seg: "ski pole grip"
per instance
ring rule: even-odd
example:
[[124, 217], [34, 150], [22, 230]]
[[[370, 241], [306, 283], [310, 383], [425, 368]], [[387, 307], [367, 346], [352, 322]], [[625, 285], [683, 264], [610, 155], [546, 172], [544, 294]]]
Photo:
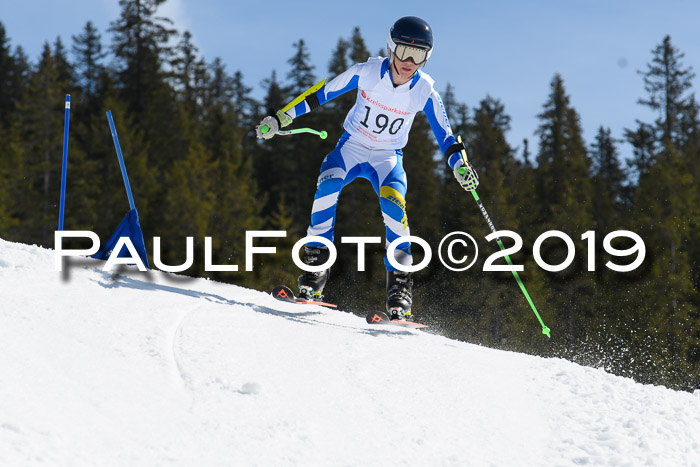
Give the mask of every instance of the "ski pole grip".
[[262, 134], [268, 133], [270, 129], [268, 125], [263, 125], [260, 130]]

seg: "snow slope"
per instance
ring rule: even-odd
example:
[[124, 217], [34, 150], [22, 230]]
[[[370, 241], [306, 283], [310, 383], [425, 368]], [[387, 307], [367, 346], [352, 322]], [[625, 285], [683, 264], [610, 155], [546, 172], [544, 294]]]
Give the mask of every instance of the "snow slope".
[[418, 331], [369, 326], [361, 318], [341, 311], [277, 302], [267, 294], [235, 286], [155, 272], [121, 271], [119, 275], [102, 271], [104, 261], [74, 260], [64, 273], [54, 271], [53, 251], [0, 240], [0, 465], [103, 466], [347, 466], [499, 466], [638, 465], [700, 466], [700, 390], [692, 394], [641, 384], [559, 359], [546, 359], [489, 349]]

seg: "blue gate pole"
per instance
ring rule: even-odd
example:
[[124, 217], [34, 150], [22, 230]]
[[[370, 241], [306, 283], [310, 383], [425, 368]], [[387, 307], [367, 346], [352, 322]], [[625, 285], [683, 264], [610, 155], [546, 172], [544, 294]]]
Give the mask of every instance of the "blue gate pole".
[[111, 111], [107, 111], [107, 115], [110, 127], [121, 170], [131, 210], [135, 210], [135, 205], [129, 181], [127, 174], [125, 165], [122, 154], [116, 130], [113, 120], [112, 116]]
[[70, 104], [70, 95], [67, 93], [65, 103], [65, 115], [64, 132], [63, 151], [62, 174], [60, 201], [59, 224], [59, 231], [63, 231], [66, 187], [67, 169], [67, 154], [68, 148], [69, 126]]

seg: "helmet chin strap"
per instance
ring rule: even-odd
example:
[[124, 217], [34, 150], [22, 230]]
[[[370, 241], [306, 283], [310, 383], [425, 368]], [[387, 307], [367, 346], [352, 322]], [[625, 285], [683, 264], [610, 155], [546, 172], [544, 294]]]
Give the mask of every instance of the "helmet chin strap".
[[[395, 71], [398, 76], [401, 76], [397, 68], [396, 67], [395, 62], [392, 58], [392, 62], [391, 64]], [[408, 79], [407, 82], [411, 80], [415, 75], [418, 70], [418, 68], [416, 68], [416, 69]], [[396, 85], [395, 82], [394, 84]], [[404, 84], [406, 83], [401, 83]]]

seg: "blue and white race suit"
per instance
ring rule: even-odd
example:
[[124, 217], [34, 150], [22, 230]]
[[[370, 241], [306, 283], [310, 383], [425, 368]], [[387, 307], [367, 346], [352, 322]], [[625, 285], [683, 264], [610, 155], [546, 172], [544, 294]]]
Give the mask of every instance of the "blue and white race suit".
[[[402, 148], [407, 144], [409, 132], [416, 113], [422, 110], [426, 115], [443, 154], [456, 143], [443, 104], [430, 76], [418, 69], [410, 82], [395, 87], [391, 77], [389, 58], [375, 57], [364, 63], [354, 65], [287, 112], [294, 119], [353, 89], [358, 89], [356, 102], [344, 121], [344, 133], [334, 149], [323, 161], [312, 208], [311, 221], [307, 234], [322, 236], [333, 242], [336, 208], [339, 195], [343, 187], [359, 176], [369, 180], [380, 199], [380, 205], [386, 229], [386, 245], [399, 238], [410, 235], [405, 202], [407, 183], [402, 161], [403, 157]], [[395, 259], [401, 264], [411, 265], [412, 261], [409, 242], [403, 242], [396, 248]], [[448, 163], [452, 169], [461, 156], [458, 151], [449, 156]], [[389, 271], [395, 269], [385, 257], [384, 263]], [[311, 242], [311, 246], [320, 246]]]

